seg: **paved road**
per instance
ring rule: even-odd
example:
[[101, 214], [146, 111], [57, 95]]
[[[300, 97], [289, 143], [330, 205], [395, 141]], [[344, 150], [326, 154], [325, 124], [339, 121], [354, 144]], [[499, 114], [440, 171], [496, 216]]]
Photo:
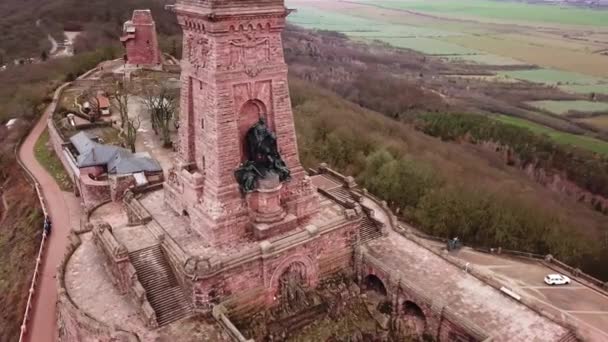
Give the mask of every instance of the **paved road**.
[[56, 276], [57, 267], [66, 249], [68, 241], [68, 235], [74, 218], [79, 216], [79, 209], [77, 201], [61, 191], [58, 185], [55, 181], [38, 162], [34, 156], [34, 145], [40, 135], [46, 127], [47, 119], [53, 108], [52, 104], [42, 116], [40, 120], [26, 138], [19, 151], [19, 156], [25, 165], [39, 182], [53, 223], [53, 230], [43, 255], [42, 271], [36, 290], [36, 295], [34, 299], [32, 316], [28, 325], [28, 330], [25, 341], [40, 342], [55, 341], [56, 330], [55, 326], [56, 318], [56, 301], [57, 297]]

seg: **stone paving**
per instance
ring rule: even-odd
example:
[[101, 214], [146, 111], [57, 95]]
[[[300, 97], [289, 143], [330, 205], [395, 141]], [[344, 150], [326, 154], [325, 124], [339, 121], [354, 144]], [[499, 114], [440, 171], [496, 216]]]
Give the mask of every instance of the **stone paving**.
[[123, 244], [127, 249], [130, 252], [142, 249], [156, 244], [156, 240], [154, 237], [145, 226], [128, 226], [128, 219], [125, 211], [120, 203], [111, 202], [103, 205], [94, 211], [90, 217], [90, 222], [94, 224], [105, 222], [111, 225], [113, 234], [119, 242]]
[[418, 288], [424, 289], [427, 296], [445, 304], [463, 317], [474, 322], [492, 335], [496, 341], [553, 341], [566, 334], [566, 329], [552, 322], [548, 319], [507, 297], [495, 289], [446, 261], [442, 258], [414, 242], [394, 232], [390, 232], [389, 236], [375, 240], [369, 243], [369, 248], [373, 255], [380, 259], [389, 269], [395, 270], [394, 277], [401, 277], [414, 281]]
[[110, 202], [101, 206], [92, 212], [90, 216], [89, 222], [96, 224], [103, 222], [110, 224], [114, 228], [122, 227], [127, 225], [128, 221], [127, 215], [123, 208], [121, 203], [114, 202]]
[[126, 247], [129, 252], [131, 252], [139, 250], [158, 244], [158, 242], [145, 226], [135, 226], [131, 227], [125, 226], [126, 227], [113, 228], [112, 232], [118, 241], [119, 241]]

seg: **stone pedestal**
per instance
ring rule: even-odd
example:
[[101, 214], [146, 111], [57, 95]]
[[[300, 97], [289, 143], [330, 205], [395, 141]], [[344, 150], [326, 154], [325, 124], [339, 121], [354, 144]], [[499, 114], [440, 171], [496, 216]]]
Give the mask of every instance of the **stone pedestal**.
[[281, 194], [282, 184], [280, 183], [278, 175], [272, 174], [265, 178], [258, 180], [257, 189], [256, 191], [247, 195], [247, 199], [253, 223], [274, 223], [283, 219], [286, 215], [284, 210], [281, 205]]
[[259, 240], [266, 239], [270, 237], [287, 231], [297, 226], [297, 217], [292, 214], [287, 214], [281, 203], [281, 197], [282, 185], [277, 174], [271, 174], [265, 178], [258, 180], [257, 189], [256, 191], [247, 195], [247, 200], [253, 229], [254, 237]]

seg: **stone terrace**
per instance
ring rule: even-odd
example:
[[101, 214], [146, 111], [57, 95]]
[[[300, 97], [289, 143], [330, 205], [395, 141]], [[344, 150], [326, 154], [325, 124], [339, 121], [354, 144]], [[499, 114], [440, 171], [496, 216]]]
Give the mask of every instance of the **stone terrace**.
[[[207, 247], [208, 245], [204, 238], [190, 228], [190, 220], [186, 217], [177, 215], [174, 211], [167, 207], [164, 203], [163, 191], [159, 190], [144, 195], [140, 200], [142, 204], [152, 216], [163, 228], [180, 246], [185, 252], [193, 256], [209, 256], [224, 257], [248, 248], [257, 248], [259, 241], [253, 240], [239, 241], [227, 248], [220, 249]], [[339, 204], [319, 194], [320, 204], [320, 212], [314, 216], [309, 224], [313, 224], [320, 227], [336, 224], [345, 220], [343, 212], [344, 208]], [[121, 240], [117, 233], [117, 239], [126, 245], [128, 249], [129, 243]], [[281, 239], [280, 235], [270, 240]], [[293, 234], [292, 230], [286, 234]]]
[[109, 326], [116, 326], [137, 333], [142, 341], [162, 341], [199, 342], [203, 341], [212, 342], [230, 341], [217, 325], [206, 323], [198, 319], [193, 318], [179, 321], [161, 328], [152, 330], [146, 327], [143, 321], [139, 316], [136, 309], [127, 297], [118, 293], [109, 276], [104, 269], [104, 256], [97, 246], [93, 243], [91, 233], [81, 234], [82, 243], [74, 253], [67, 264], [65, 275], [67, 293], [78, 308], [94, 319]]
[[567, 334], [566, 329], [517, 302], [509, 298], [495, 289], [453, 265], [434, 253], [414, 242], [394, 232], [390, 232], [389, 236], [369, 242], [369, 252], [378, 259], [389, 269], [395, 270], [398, 275], [415, 282], [418, 287], [424, 289], [429, 297], [449, 307], [464, 318], [474, 322], [492, 335], [495, 341], [554, 341]]

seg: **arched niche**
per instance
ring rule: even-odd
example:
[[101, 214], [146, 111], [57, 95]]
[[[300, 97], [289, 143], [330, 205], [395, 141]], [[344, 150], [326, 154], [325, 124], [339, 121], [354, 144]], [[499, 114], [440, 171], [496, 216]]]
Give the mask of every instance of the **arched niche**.
[[249, 129], [261, 118], [269, 119], [266, 116], [266, 106], [261, 101], [257, 100], [249, 100], [243, 104], [239, 112], [238, 119], [238, 124], [239, 140], [241, 157], [240, 160], [244, 162], [247, 158], [246, 149], [246, 135]]

